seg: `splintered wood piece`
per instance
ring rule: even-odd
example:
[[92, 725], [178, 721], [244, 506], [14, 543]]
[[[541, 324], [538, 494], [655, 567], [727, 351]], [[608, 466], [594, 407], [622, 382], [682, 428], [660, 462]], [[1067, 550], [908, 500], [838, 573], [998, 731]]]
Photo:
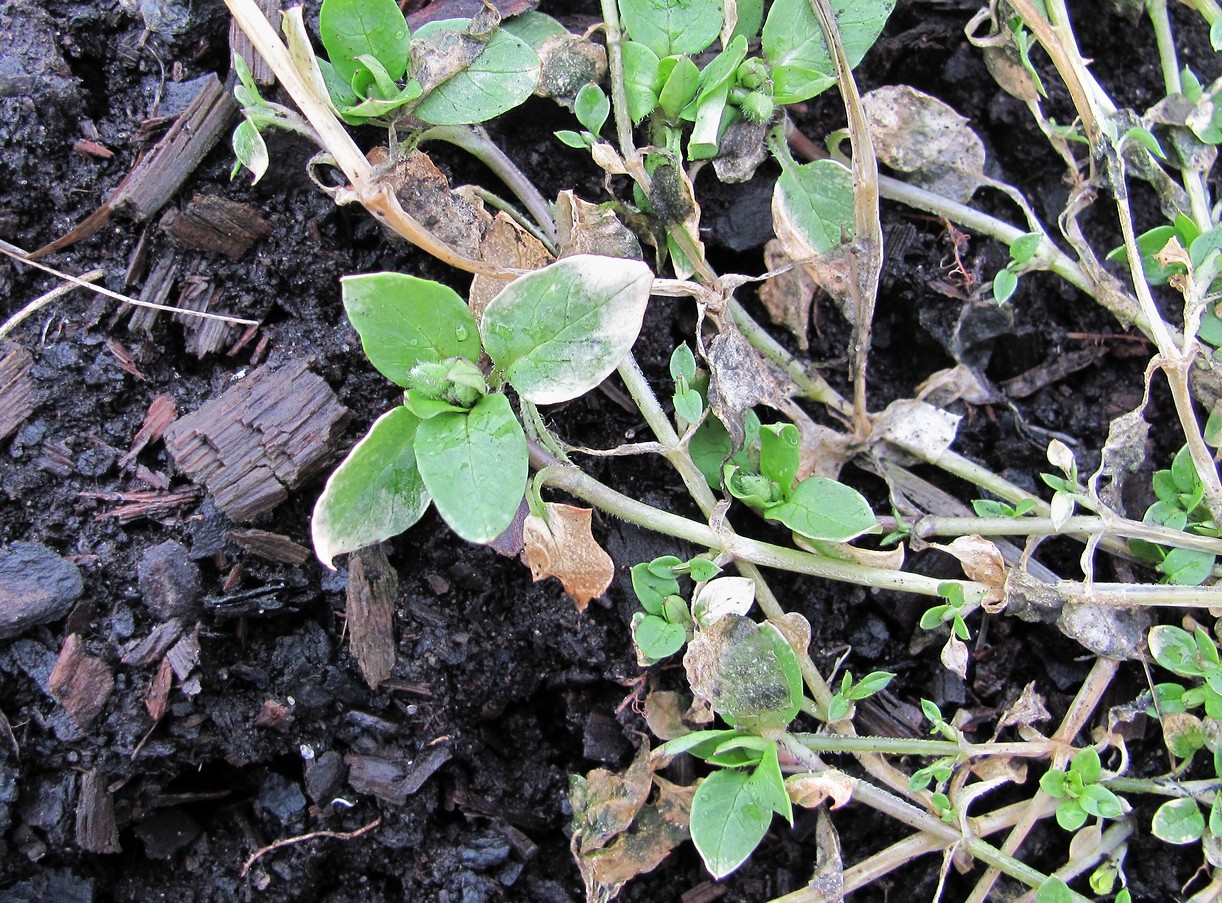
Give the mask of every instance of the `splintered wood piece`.
[[[113, 509], [97, 515], [97, 520], [112, 516], [122, 525], [142, 519], [160, 517], [192, 503], [198, 499], [200, 493], [198, 487], [191, 486], [169, 492], [157, 491], [138, 491], [118, 493], [79, 493], [80, 497], [124, 503]], [[154, 480], [149, 483], [155, 486], [156, 476], [152, 475]]]
[[184, 635], [166, 654], [165, 661], [169, 664], [180, 681], [185, 681], [198, 662], [200, 653], [199, 634], [198, 623], [191, 632]]
[[62, 705], [70, 717], [82, 731], [88, 731], [99, 717], [114, 687], [114, 679], [109, 667], [101, 659], [87, 655], [80, 635], [74, 633], [67, 637], [49, 679], [49, 689], [52, 696]]
[[81, 777], [76, 813], [75, 837], [78, 846], [86, 852], [111, 854], [122, 852], [115, 817], [113, 802], [104, 779], [97, 769], [89, 769]]
[[156, 396], [150, 405], [141, 427], [133, 439], [129, 452], [120, 459], [119, 467], [125, 469], [147, 444], [160, 438], [168, 427], [177, 417], [177, 409], [171, 397], [166, 394]]
[[125, 184], [118, 189], [111, 200], [111, 207], [139, 221], [147, 220], [158, 212], [174, 195], [203, 159], [227, 133], [238, 111], [237, 103], [221, 81], [212, 73], [204, 79], [199, 93], [153, 150], [138, 164]]
[[351, 650], [367, 683], [373, 690], [391, 676], [395, 663], [395, 645], [393, 627], [394, 602], [398, 589], [398, 576], [379, 544], [355, 552], [349, 559], [349, 574], [347, 590], [347, 624], [351, 639]]
[[162, 219], [161, 226], [178, 244], [192, 249], [224, 254], [233, 260], [240, 259], [254, 243], [270, 234], [273, 228], [253, 206], [212, 195], [196, 194], [181, 213], [170, 209]]
[[0, 358], [0, 440], [4, 439], [16, 430], [25, 419], [33, 412], [36, 402], [34, 381], [30, 374], [32, 363], [31, 355], [21, 347], [14, 347]]
[[307, 563], [311, 556], [310, 550], [280, 534], [256, 529], [230, 530], [226, 536], [242, 549], [266, 560], [297, 566]]
[[[143, 285], [138, 298], [142, 301], [155, 304], [165, 305], [177, 279], [178, 269], [175, 253], [171, 251], [158, 258]], [[160, 311], [150, 307], [134, 306], [128, 322], [129, 331], [142, 330], [151, 331]]]
[[[221, 320], [193, 317], [187, 314], [175, 314], [173, 319], [182, 324], [187, 335], [187, 350], [199, 359], [217, 351], [227, 342], [233, 326]], [[206, 280], [198, 276], [191, 276], [186, 279], [179, 296], [178, 307], [186, 311], [207, 312], [219, 294]]]
[[168, 699], [172, 687], [174, 672], [167, 656], [162, 660], [145, 696], [145, 703], [147, 711], [154, 722], [160, 722], [168, 707]]
[[124, 646], [121, 655], [121, 662], [126, 665], [145, 666], [162, 657], [182, 637], [183, 625], [177, 620], [170, 620], [159, 625], [144, 639], [131, 641]]
[[345, 756], [344, 761], [349, 766], [348, 784], [359, 793], [368, 793], [386, 802], [401, 806], [424, 785], [426, 781], [452, 757], [452, 751], [446, 746], [436, 746], [409, 768], [400, 763], [384, 758], [354, 754]]
[[234, 522], [246, 522], [278, 505], [288, 493], [324, 467], [334, 456], [340, 437], [351, 416], [324, 380], [309, 371], [306, 361], [297, 360], [278, 367], [262, 366], [217, 398], [172, 424], [165, 433], [166, 447], [179, 470], [208, 489], [219, 509]]

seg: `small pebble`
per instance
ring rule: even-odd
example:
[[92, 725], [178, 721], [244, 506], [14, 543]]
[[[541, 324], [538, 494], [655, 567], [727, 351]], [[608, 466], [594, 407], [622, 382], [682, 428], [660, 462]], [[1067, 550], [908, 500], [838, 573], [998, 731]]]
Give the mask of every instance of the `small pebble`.
[[67, 615], [84, 588], [82, 576], [76, 566], [39, 543], [15, 542], [0, 550], [0, 639], [14, 637], [34, 626], [59, 620]]
[[191, 560], [185, 547], [176, 541], [168, 540], [145, 551], [137, 567], [139, 585], [145, 604], [160, 619], [180, 618], [192, 621], [199, 611], [198, 602], [202, 591], [200, 571], [197, 565]]

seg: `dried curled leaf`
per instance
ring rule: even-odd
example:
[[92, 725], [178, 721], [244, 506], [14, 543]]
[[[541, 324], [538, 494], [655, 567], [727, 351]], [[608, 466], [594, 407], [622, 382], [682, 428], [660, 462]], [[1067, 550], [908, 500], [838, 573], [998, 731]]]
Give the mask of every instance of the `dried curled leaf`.
[[[552, 256], [538, 238], [528, 232], [504, 212], [498, 212], [480, 242], [477, 259], [511, 269], [532, 270], [544, 267], [553, 261]], [[482, 318], [483, 311], [491, 301], [507, 284], [505, 280], [477, 274], [473, 279], [468, 297], [470, 308], [478, 324]]]
[[523, 526], [524, 553], [536, 582], [553, 576], [560, 580], [566, 593], [572, 597], [579, 611], [584, 611], [590, 600], [600, 596], [606, 591], [614, 575], [614, 562], [593, 537], [591, 530], [592, 510], [561, 504], [547, 503], [545, 518], [528, 515]]
[[855, 789], [856, 779], [838, 770], [830, 769], [820, 773], [799, 773], [787, 777], [785, 783], [789, 797], [794, 804], [806, 808], [815, 808], [830, 798], [832, 808], [839, 808], [849, 802]]
[[874, 89], [862, 98], [875, 150], [880, 162], [900, 172], [908, 173], [912, 182], [942, 196], [966, 203], [983, 180], [985, 153], [983, 143], [967, 125], [968, 120], [942, 101], [906, 85], [896, 85]]
[[981, 536], [960, 536], [948, 544], [931, 544], [931, 546], [952, 555], [960, 561], [968, 578], [984, 585], [988, 588], [988, 593], [983, 603], [986, 608], [994, 604], [1000, 603], [1004, 596], [1007, 574], [1004, 559], [998, 547]]
[[779, 240], [773, 239], [765, 245], [765, 265], [769, 271], [784, 270], [764, 283], [759, 290], [759, 297], [773, 322], [786, 328], [795, 336], [801, 349], [808, 349], [808, 332], [814, 295], [818, 287], [803, 267], [795, 266]]

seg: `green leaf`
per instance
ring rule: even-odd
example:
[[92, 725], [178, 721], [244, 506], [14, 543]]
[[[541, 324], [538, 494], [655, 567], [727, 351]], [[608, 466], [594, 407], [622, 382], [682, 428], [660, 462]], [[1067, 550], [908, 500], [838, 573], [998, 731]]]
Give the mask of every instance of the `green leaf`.
[[1089, 814], [1097, 817], [1113, 819], [1120, 817], [1123, 813], [1123, 806], [1117, 796], [1109, 789], [1099, 784], [1091, 784], [1085, 787], [1079, 799], [1082, 808]]
[[422, 91], [421, 85], [413, 80], [389, 97], [370, 97], [358, 103], [341, 107], [340, 112], [347, 122], [355, 118], [366, 119], [383, 117], [419, 97]]
[[724, 21], [724, 14], [721, 0], [620, 0], [622, 23], [630, 38], [647, 46], [660, 57], [676, 54], [696, 54], [709, 47], [718, 36]]
[[576, 96], [574, 104], [574, 112], [579, 122], [594, 135], [598, 135], [606, 121], [610, 112], [610, 102], [599, 86], [591, 83], [583, 86]]
[[867, 501], [854, 489], [829, 478], [812, 476], [800, 482], [787, 501], [771, 506], [765, 513], [766, 519], [779, 521], [793, 531], [811, 539], [838, 542], [846, 542], [876, 527], [877, 521]]
[[919, 622], [919, 626], [925, 630], [933, 630], [941, 626], [944, 621], [951, 615], [954, 609], [951, 605], [937, 605], [928, 609], [923, 613]]
[[695, 464], [713, 488], [719, 488], [722, 484], [723, 462], [728, 462], [740, 467], [751, 469], [750, 450], [759, 435], [760, 423], [757, 415], [749, 410], [743, 414], [742, 423], [745, 436], [743, 448], [731, 456], [733, 440], [720, 420], [715, 417], [707, 417], [689, 440], [689, 451]]
[[1188, 586], [1200, 586], [1211, 576], [1216, 560], [1216, 555], [1203, 551], [1180, 548], [1172, 548], [1156, 568], [1165, 575], [1166, 582], [1177, 585]]
[[1195, 842], [1203, 836], [1206, 825], [1205, 817], [1195, 799], [1190, 798], [1171, 799], [1158, 808], [1153, 817], [1151, 827], [1152, 833], [1164, 842], [1176, 845], [1181, 845]]
[[1189, 450], [1186, 445], [1178, 451], [1173, 460], [1171, 471], [1176, 487], [1182, 493], [1192, 493], [1201, 483]]
[[673, 576], [661, 576], [651, 570], [648, 563], [639, 563], [631, 568], [630, 573], [634, 591], [643, 608], [655, 615], [662, 615], [664, 599], [669, 595], [678, 594], [680, 589], [678, 582]]
[[687, 640], [687, 633], [683, 625], [670, 622], [652, 614], [643, 616], [638, 620], [634, 618], [633, 635], [634, 641], [642, 656], [652, 662], [660, 661], [679, 651]]
[[624, 361], [639, 333], [652, 286], [653, 274], [644, 262], [591, 255], [574, 255], [515, 279], [488, 304], [480, 327], [487, 351], [496, 367], [524, 399], [539, 405], [571, 400], [596, 386]]
[[242, 166], [246, 167], [252, 174], [252, 185], [256, 184], [266, 172], [271, 163], [265, 141], [255, 124], [247, 117], [235, 129], [232, 136], [232, 147], [236, 162], [230, 177], [235, 177]]
[[1092, 747], [1086, 747], [1074, 756], [1069, 771], [1078, 775], [1084, 784], [1092, 784], [1099, 780], [1102, 772], [1099, 752]]
[[826, 253], [838, 248], [854, 234], [855, 220], [852, 174], [843, 164], [832, 160], [818, 160], [804, 165], [786, 168], [776, 183], [774, 194], [774, 211], [778, 208], [802, 241], [816, 253]]
[[735, 870], [748, 858], [765, 835], [772, 820], [773, 811], [759, 801], [751, 784], [751, 774], [738, 770], [719, 770], [706, 777], [697, 789], [692, 801], [690, 821], [692, 839], [706, 867], [715, 879], [721, 879]]
[[851, 702], [843, 695], [838, 693], [833, 696], [828, 705], [827, 714], [827, 719], [828, 723], [833, 723], [842, 719], [848, 715], [852, 707]]
[[787, 496], [792, 490], [800, 463], [800, 435], [796, 426], [791, 423], [785, 424], [771, 424], [762, 426], [760, 432], [761, 447], [760, 454], [760, 473], [781, 487], [781, 491]]
[[670, 358], [669, 365], [669, 371], [673, 380], [678, 381], [682, 379], [690, 383], [695, 379], [697, 371], [697, 364], [694, 354], [691, 349], [685, 342], [675, 348]]
[[785, 786], [785, 780], [780, 767], [777, 747], [774, 742], [769, 742], [763, 751], [762, 759], [752, 774], [748, 784], [749, 788], [759, 802], [787, 820], [792, 827], [793, 821], [792, 804]]
[[1065, 830], [1073, 832], [1079, 829], [1087, 820], [1089, 816], [1080, 804], [1077, 799], [1064, 799], [1058, 804], [1055, 814], [1058, 824]]
[[634, 122], [639, 122], [651, 113], [658, 105], [660, 57], [645, 45], [634, 41], [625, 41], [622, 47], [622, 55], [625, 74], [625, 90], [629, 113]]
[[890, 672], [876, 671], [869, 673], [849, 691], [849, 698], [859, 701], [869, 697], [885, 689], [896, 675]]
[[[1165, 267], [1157, 261], [1154, 255], [1159, 253], [1172, 238], [1179, 237], [1176, 228], [1167, 224], [1154, 228], [1138, 236], [1136, 241], [1141, 257], [1143, 270], [1147, 281], [1152, 285], [1165, 285], [1172, 275], [1184, 272], [1183, 264], [1173, 263]], [[1108, 254], [1106, 259], [1127, 263], [1127, 253], [1122, 245]]]
[[1039, 249], [1043, 236], [1039, 233], [1026, 233], [1013, 241], [1009, 247], [1011, 257], [1015, 263], [1024, 264], [1030, 261]]
[[319, 32], [330, 62], [343, 81], [350, 84], [361, 66], [356, 57], [367, 54], [377, 58], [391, 78], [397, 80], [403, 76], [408, 62], [408, 25], [395, 0], [324, 0], [320, 11]]
[[[540, 77], [541, 66], [539, 57], [530, 46], [507, 31], [497, 29], [467, 66], [430, 89], [414, 110], [414, 115], [426, 123], [437, 125], [459, 125], [480, 123], [496, 117], [518, 106], [531, 96]], [[471, 40], [464, 31], [468, 21], [451, 19], [431, 22], [417, 30], [411, 44], [429, 49]]]
[[1192, 635], [1181, 628], [1173, 625], [1158, 625], [1150, 629], [1148, 642], [1151, 653], [1159, 665], [1177, 675], [1195, 677], [1204, 675], [1204, 671], [1198, 659], [1199, 651]]
[[528, 451], [524, 433], [507, 398], [501, 394], [492, 394], [481, 399], [470, 412], [441, 414], [420, 424], [416, 439], [417, 460], [421, 476], [441, 515], [458, 535], [471, 542], [487, 543], [499, 536], [513, 521], [524, 495], [528, 470]]
[[1222, 18], [1217, 18], [1211, 25], [1209, 33], [1210, 42], [1212, 47], [1215, 51], [1222, 51]]
[[997, 271], [992, 284], [994, 300], [999, 304], [1005, 303], [1014, 293], [1018, 284], [1018, 276], [1007, 267]]
[[694, 62], [685, 56], [662, 61], [659, 66], [659, 72], [666, 72], [666, 62], [671, 64], [658, 96], [658, 104], [665, 115], [672, 120], [677, 120], [686, 106], [694, 99], [699, 87], [699, 71]]
[[407, 374], [420, 361], [437, 361], [452, 357], [463, 357], [474, 361], [480, 357], [480, 342], [475, 322], [465, 302], [451, 289], [436, 282], [398, 273], [385, 272], [344, 277], [341, 281], [343, 302], [350, 321], [359, 334], [367, 357], [380, 372], [400, 386], [407, 385]]
[[559, 130], [554, 133], [556, 138], [566, 145], [573, 148], [581, 150], [588, 150], [592, 145], [592, 136], [587, 137], [589, 133], [584, 133], [565, 129], [567, 130]]
[[[1197, 336], [1202, 341], [1214, 347], [1222, 347], [1222, 319], [1217, 314], [1217, 302], [1211, 301], [1206, 303]], [[1215, 429], [1215, 439], [1217, 434]]]
[[1068, 886], [1062, 878], [1055, 876], [1051, 876], [1042, 882], [1036, 892], [1035, 903], [1071, 903], [1073, 896]]
[[711, 754], [726, 741], [735, 737], [747, 736], [742, 732], [730, 729], [696, 731], [676, 738], [663, 744], [658, 750], [659, 755], [670, 757], [686, 752], [698, 758], [702, 759]]
[[[768, 14], [762, 30], [761, 46], [763, 54], [772, 65], [775, 98], [778, 103], [789, 104], [808, 99], [822, 92], [835, 83], [835, 66], [818, 20], [810, 6], [810, 0], [776, 0]], [[855, 67], [878, 38], [895, 4], [895, 0], [829, 0], [850, 67]]]
[[1066, 784], [1066, 772], [1058, 770], [1051, 770], [1043, 775], [1039, 781], [1041, 790], [1049, 796], [1059, 799], [1063, 798], [1067, 795]]
[[741, 36], [749, 40], [758, 36], [763, 22], [764, 0], [737, 0], [737, 9], [738, 21], [730, 38], [734, 39]]
[[420, 421], [404, 407], [396, 407], [379, 418], [331, 475], [315, 506], [311, 526], [313, 544], [319, 560], [332, 569], [334, 556], [355, 551], [398, 535], [418, 521], [427, 509], [430, 498], [419, 473], [413, 447]]
[[682, 392], [677, 392], [673, 399], [676, 412], [682, 420], [689, 424], [698, 422], [703, 411], [703, 399], [699, 392], [694, 389], [688, 389]]
[[698, 582], [706, 582], [713, 579], [723, 570], [713, 562], [706, 558], [700, 557], [692, 558], [688, 563], [689, 569], [689, 574], [694, 581]]
[[1161, 160], [1167, 160], [1166, 156], [1157, 139], [1148, 129], [1140, 126], [1135, 126], [1128, 129], [1121, 137], [1121, 142], [1128, 140], [1133, 140], [1140, 144], [1156, 157]]

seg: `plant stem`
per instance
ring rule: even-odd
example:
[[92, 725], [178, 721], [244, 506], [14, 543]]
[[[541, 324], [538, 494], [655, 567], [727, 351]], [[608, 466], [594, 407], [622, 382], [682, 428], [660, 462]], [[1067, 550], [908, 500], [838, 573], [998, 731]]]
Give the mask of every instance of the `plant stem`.
[[822, 733], [792, 733], [793, 737], [806, 748], [817, 753], [868, 753], [888, 755], [951, 756], [981, 757], [991, 755], [1002, 755], [1026, 758], [1047, 758], [1058, 747], [1053, 743], [1024, 742], [992, 742], [976, 744], [921, 738], [866, 736], [845, 736]]
[[1182, 89], [1176, 50], [1171, 30], [1171, 24], [1167, 9], [1166, 0], [1146, 0], [1145, 7], [1151, 21], [1157, 46], [1164, 83], [1164, 87], [1167, 95], [1180, 94]]
[[923, 539], [935, 536], [957, 536], [970, 535], [993, 536], [1031, 536], [1056, 535], [1086, 536], [1093, 535], [1135, 538], [1157, 544], [1202, 551], [1222, 556], [1222, 540], [1116, 517], [1072, 516], [1058, 529], [1049, 517], [949, 517], [925, 516], [918, 519], [912, 528], [915, 535]]

